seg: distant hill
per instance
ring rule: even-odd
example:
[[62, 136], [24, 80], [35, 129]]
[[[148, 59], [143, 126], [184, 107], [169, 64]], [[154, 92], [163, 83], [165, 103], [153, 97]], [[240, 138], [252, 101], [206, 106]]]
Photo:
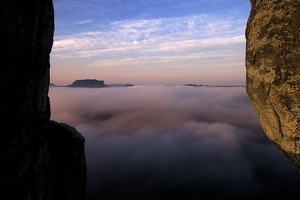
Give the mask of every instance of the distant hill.
[[204, 87], [208, 85], [204, 85], [192, 84], [185, 84], [184, 86], [198, 87]]
[[108, 87], [132, 87], [135, 85], [131, 84], [107, 84]]
[[107, 87], [107, 84], [106, 86], [103, 80], [89, 79], [85, 79], [83, 80], [78, 80], [74, 81], [71, 85], [65, 86], [68, 87], [76, 87], [93, 88], [100, 88]]
[[52, 83], [51, 84], [50, 82], [49, 87], [56, 87], [58, 86]]

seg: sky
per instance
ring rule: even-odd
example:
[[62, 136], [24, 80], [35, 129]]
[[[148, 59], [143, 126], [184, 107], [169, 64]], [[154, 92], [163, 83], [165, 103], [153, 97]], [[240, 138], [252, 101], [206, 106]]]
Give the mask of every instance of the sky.
[[53, 0], [55, 12], [55, 31], [54, 42], [51, 54], [51, 82], [57, 85], [67, 85], [78, 79], [94, 79], [103, 80], [109, 84], [117, 84], [124, 83], [139, 85], [179, 85], [189, 83], [211, 85], [245, 85], [245, 28], [250, 8], [250, 0], [120, 0]]
[[299, 199], [300, 177], [282, 155], [278, 148], [267, 138], [261, 127], [256, 113], [249, 100], [244, 87], [215, 87], [153, 86], [136, 86], [124, 88], [120, 87], [110, 88], [84, 88], [50, 87], [49, 95], [51, 103], [51, 119], [66, 123], [75, 127], [85, 138], [85, 149], [88, 169], [87, 200], [122, 200], [126, 199], [135, 200], [195, 200], [204, 199], [208, 200]]

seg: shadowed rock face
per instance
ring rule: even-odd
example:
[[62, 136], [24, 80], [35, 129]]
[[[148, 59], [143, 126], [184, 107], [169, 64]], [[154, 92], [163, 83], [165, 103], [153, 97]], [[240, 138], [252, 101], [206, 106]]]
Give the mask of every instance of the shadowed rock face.
[[279, 0], [251, 0], [252, 8], [247, 24], [246, 35], [246, 54], [247, 82], [247, 92], [252, 102], [258, 113], [261, 124], [267, 136], [278, 145], [285, 155], [299, 172], [300, 136], [300, 1], [296, 0], [287, 0], [283, 1]]
[[74, 129], [66, 125], [50, 121], [50, 105], [48, 96], [49, 76], [49, 55], [52, 49], [54, 26], [54, 16], [52, 0], [2, 0], [0, 4], [0, 54], [1, 58], [0, 79], [0, 123], [1, 129], [0, 152], [2, 169], [0, 175], [1, 195], [10, 199], [18, 200], [53, 199], [84, 199], [85, 193], [86, 169], [84, 151], [84, 138]]

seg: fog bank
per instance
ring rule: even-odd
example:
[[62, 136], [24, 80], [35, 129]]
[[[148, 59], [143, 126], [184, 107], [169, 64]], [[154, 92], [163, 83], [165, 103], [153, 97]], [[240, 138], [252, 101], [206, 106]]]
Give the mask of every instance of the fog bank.
[[300, 196], [297, 190], [300, 185], [300, 177], [280, 154], [276, 147], [267, 139], [262, 130], [254, 110], [243, 87], [224, 88], [220, 87], [168, 87], [164, 86], [146, 87], [88, 89], [72, 88], [51, 88], [49, 93], [51, 104], [52, 119], [72, 125], [86, 138], [86, 151], [88, 170], [88, 177], [87, 200], [102, 199], [108, 200], [113, 199], [147, 200], [186, 199], [268, 199], [282, 197], [295, 199]]

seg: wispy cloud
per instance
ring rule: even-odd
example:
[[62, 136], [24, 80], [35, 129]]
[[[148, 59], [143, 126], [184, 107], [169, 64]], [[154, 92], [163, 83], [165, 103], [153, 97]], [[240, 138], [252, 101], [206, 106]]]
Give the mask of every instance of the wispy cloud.
[[[109, 24], [106, 30], [90, 31], [56, 38], [53, 49], [53, 56], [59, 56], [64, 55], [64, 57], [71, 56], [81, 57], [104, 56], [108, 52], [121, 57], [127, 56], [126, 52], [131, 51], [131, 55], [135, 57], [139, 55], [159, 54], [190, 53], [194, 50], [196, 52], [202, 49], [212, 49], [218, 46], [241, 44], [244, 42], [243, 36], [244, 30], [244, 20], [222, 19], [205, 15], [197, 15], [180, 18], [164, 18], [148, 20], [132, 20], [116, 21]], [[83, 21], [80, 23], [88, 23], [91, 21]]]
[[81, 20], [75, 23], [76, 24], [80, 24], [80, 25], [92, 23], [94, 20]]
[[[240, 7], [233, 4], [242, 4], [237, 0], [230, 1], [218, 0], [209, 1], [205, 0], [196, 1], [192, 0], [183, 1], [167, 0], [139, 0], [135, 1], [103, 0], [72, 1], [68, 0], [54, 0], [57, 15], [55, 40], [51, 55], [53, 79], [62, 76], [61, 70], [69, 70], [70, 74], [78, 73], [77, 78], [82, 76], [89, 77], [96, 74], [108, 80], [114, 70], [114, 76], [119, 73], [120, 69], [129, 74], [135, 74], [136, 69], [155, 73], [156, 76], [160, 68], [169, 68], [171, 72], [185, 67], [187, 71], [193, 71], [188, 76], [196, 74], [195, 69], [222, 68], [232, 67], [229, 71], [239, 71], [240, 76], [244, 76], [242, 70], [244, 63], [244, 52], [245, 46], [244, 31], [247, 18], [246, 14], [241, 14]], [[205, 73], [197, 71], [198, 76]], [[225, 74], [222, 70], [218, 74]]]

